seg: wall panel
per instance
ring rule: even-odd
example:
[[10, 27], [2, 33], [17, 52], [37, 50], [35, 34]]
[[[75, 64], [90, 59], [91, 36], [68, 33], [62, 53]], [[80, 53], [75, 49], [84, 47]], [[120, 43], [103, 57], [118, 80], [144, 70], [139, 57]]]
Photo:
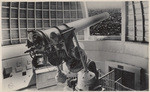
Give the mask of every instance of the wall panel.
[[128, 41], [132, 41], [145, 42], [149, 42], [147, 38], [148, 38], [148, 34], [147, 36], [146, 31], [148, 31], [148, 1], [128, 1], [127, 4], [127, 20], [129, 21], [127, 21], [126, 40]]

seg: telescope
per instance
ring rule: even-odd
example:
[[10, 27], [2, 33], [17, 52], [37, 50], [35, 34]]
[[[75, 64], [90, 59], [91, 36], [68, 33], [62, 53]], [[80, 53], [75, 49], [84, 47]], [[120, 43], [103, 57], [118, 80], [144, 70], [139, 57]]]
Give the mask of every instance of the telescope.
[[87, 58], [86, 54], [79, 44], [76, 35], [76, 33], [80, 31], [83, 31], [84, 28], [91, 26], [108, 18], [109, 18], [109, 13], [106, 12], [101, 14], [86, 18], [58, 26], [55, 26], [45, 30], [35, 30], [29, 31], [28, 35], [27, 46], [30, 49], [25, 52], [26, 53], [30, 53], [30, 56], [33, 58], [32, 63], [35, 68], [41, 66], [37, 64], [39, 63], [37, 62], [41, 61], [45, 62], [46, 61], [50, 63], [51, 65], [56, 66], [58, 67], [58, 73], [56, 77], [56, 80], [60, 82], [64, 83], [67, 78], [67, 76], [62, 72], [60, 67], [59, 66], [64, 62], [66, 63], [66, 65], [70, 72], [77, 73], [78, 73], [77, 80], [76, 89], [81, 90], [89, 90], [89, 89], [93, 84], [95, 82], [96, 76], [94, 72], [88, 70]]

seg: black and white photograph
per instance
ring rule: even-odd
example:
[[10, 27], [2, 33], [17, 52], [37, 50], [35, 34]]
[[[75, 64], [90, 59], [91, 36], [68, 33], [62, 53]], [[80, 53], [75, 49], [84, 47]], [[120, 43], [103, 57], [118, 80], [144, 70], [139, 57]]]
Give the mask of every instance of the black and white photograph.
[[80, 1], [71, 0], [67, 1], [35, 0], [36, 1], [30, 0], [19, 0], [11, 1], [3, 0], [0, 1], [1, 23], [0, 27], [1, 31], [0, 35], [1, 41], [1, 62], [2, 92], [15, 91], [149, 91], [149, 0], [145, 1], [107, 1], [103, 1], [99, 0], [95, 1], [84, 0]]

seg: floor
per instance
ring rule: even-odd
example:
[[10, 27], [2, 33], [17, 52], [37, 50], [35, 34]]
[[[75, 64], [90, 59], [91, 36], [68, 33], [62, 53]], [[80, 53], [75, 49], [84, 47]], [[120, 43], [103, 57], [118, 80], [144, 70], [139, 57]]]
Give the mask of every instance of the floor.
[[55, 85], [47, 87], [41, 89], [37, 89], [36, 86], [37, 85], [33, 85], [24, 89], [18, 91], [71, 91], [73, 90], [65, 86], [67, 85], [64, 84], [58, 84], [56, 85]]

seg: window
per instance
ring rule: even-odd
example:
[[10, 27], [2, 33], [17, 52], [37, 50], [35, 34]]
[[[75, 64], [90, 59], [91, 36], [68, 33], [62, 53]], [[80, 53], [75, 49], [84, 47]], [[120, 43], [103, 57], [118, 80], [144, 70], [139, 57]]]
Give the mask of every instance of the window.
[[60, 25], [64, 23], [66, 23], [77, 20], [83, 18], [80, 2], [2, 2], [2, 41], [3, 41], [2, 44], [3, 46], [7, 45], [11, 45], [16, 44], [25, 43], [25, 42], [27, 38], [27, 31], [29, 31], [35, 29], [45, 29], [49, 27]]
[[111, 16], [107, 19], [99, 23], [97, 23], [97, 24], [90, 27], [90, 35], [93, 36], [91, 35], [98, 36], [120, 36], [121, 32], [121, 9], [119, 8], [113, 9], [109, 9], [110, 8], [106, 9], [99, 9], [91, 10], [93, 9], [88, 10], [89, 14], [89, 16], [92, 16], [103, 13], [104, 12], [108, 12], [110, 15]]
[[127, 24], [126, 39], [127, 41], [131, 41], [144, 42], [148, 42], [148, 1], [129, 1], [131, 2], [127, 2]]

